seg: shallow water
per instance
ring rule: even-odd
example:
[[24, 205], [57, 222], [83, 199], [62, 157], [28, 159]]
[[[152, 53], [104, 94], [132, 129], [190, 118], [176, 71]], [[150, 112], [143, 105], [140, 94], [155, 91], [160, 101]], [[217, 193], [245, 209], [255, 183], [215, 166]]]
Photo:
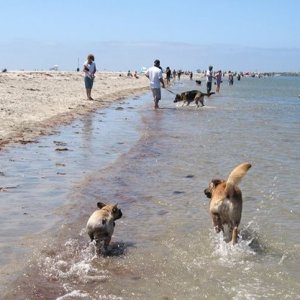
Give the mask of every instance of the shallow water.
[[[40, 139], [38, 144], [11, 147], [1, 153], [1, 186], [6, 188], [0, 195], [1, 288], [5, 299], [300, 299], [300, 240], [298, 232], [300, 228], [300, 205], [298, 182], [300, 166], [299, 148], [300, 142], [299, 133], [300, 125], [299, 78], [245, 78], [230, 87], [223, 83], [220, 94], [206, 100], [206, 108], [176, 107], [172, 101], [173, 95], [164, 90], [161, 110], [153, 111], [150, 94], [129, 100], [75, 122], [71, 126], [59, 128], [58, 134]], [[248, 160], [253, 165], [241, 183], [244, 201], [239, 242], [234, 248], [224, 242], [222, 236], [214, 233], [207, 208], [208, 202], [203, 192], [210, 179], [217, 177], [225, 178], [235, 165]], [[119, 204], [123, 212], [123, 218], [117, 221], [109, 255], [105, 257], [95, 257], [93, 245], [89, 244], [85, 228], [86, 221], [99, 200]], [[197, 88], [192, 81], [182, 81], [171, 88], [174, 92]], [[68, 151], [56, 151], [65, 147]]]

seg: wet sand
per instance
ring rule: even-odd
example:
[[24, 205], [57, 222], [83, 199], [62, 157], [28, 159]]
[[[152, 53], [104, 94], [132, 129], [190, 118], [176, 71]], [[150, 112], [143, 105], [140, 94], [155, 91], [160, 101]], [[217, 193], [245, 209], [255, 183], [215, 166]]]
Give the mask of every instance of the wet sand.
[[9, 72], [0, 74], [0, 117], [1, 121], [0, 136], [0, 149], [10, 143], [27, 143], [34, 142], [37, 137], [41, 135], [50, 134], [55, 126], [62, 124], [68, 123], [78, 117], [100, 108], [108, 107], [112, 102], [134, 94], [139, 94], [149, 89], [149, 80], [142, 74], [138, 79], [126, 77], [126, 73], [114, 72], [97, 72], [92, 93], [94, 101], [86, 100], [86, 97], [82, 73], [80, 72], [59, 72], [55, 71], [49, 72]]

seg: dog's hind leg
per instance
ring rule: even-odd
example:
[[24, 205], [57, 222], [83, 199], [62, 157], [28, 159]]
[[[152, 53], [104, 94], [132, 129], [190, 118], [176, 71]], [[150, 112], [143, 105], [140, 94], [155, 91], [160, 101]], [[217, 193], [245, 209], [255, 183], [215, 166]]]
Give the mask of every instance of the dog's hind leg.
[[195, 97], [195, 101], [197, 105], [198, 108], [199, 106], [199, 101], [201, 104], [201, 106], [204, 106], [204, 96], [197, 94]]
[[220, 231], [224, 232], [224, 228], [221, 221], [220, 216], [217, 214], [213, 214], [212, 216], [214, 228], [216, 232], [217, 233], [222, 232]]
[[92, 243], [93, 239], [94, 241], [94, 234], [92, 233], [88, 233], [88, 234]]
[[203, 105], [201, 106], [206, 106], [204, 104], [204, 96], [200, 98], [200, 103]]
[[235, 245], [237, 243], [238, 233], [238, 227], [236, 226], [234, 226], [232, 230], [232, 241], [231, 239], [232, 245]]
[[111, 240], [110, 236], [109, 238], [108, 236], [106, 239], [105, 237], [104, 244], [104, 249], [105, 253], [107, 253], [109, 244]]
[[95, 252], [97, 256], [99, 256], [103, 254], [102, 247], [102, 240], [100, 239], [96, 236], [95, 238], [94, 236], [94, 242]]

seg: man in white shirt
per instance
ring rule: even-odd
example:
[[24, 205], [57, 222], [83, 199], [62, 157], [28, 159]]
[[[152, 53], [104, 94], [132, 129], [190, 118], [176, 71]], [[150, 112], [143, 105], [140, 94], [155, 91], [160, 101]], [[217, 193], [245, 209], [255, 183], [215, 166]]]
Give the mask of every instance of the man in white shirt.
[[146, 72], [145, 74], [148, 79], [149, 77], [150, 82], [150, 86], [153, 96], [154, 104], [154, 108], [157, 109], [159, 108], [158, 103], [160, 99], [161, 101], [161, 84], [164, 89], [165, 87], [165, 86], [163, 78], [162, 70], [160, 66], [160, 62], [158, 59], [154, 61], [154, 66], [150, 67]]

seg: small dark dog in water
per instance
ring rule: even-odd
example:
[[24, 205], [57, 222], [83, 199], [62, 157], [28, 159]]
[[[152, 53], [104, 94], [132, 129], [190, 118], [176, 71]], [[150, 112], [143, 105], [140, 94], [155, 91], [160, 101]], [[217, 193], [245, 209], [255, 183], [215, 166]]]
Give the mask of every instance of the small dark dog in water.
[[97, 205], [99, 209], [95, 211], [90, 217], [88, 221], [86, 226], [88, 234], [91, 240], [96, 242], [97, 254], [101, 254], [101, 242], [104, 243], [103, 247], [106, 254], [107, 249], [114, 231], [115, 224], [115, 220], [120, 219], [122, 215], [121, 209], [117, 208], [117, 203], [116, 205], [106, 204], [99, 202], [98, 201]]
[[190, 90], [192, 91], [187, 91], [180, 94], [176, 94], [176, 96], [174, 102], [174, 103], [178, 102], [183, 101], [182, 107], [185, 103], [187, 103], [187, 107], [191, 102], [195, 101], [195, 102], [198, 108], [199, 106], [199, 101], [203, 107], [204, 105], [204, 96], [210, 97], [209, 96], [216, 93], [212, 92], [208, 93], [202, 93], [201, 91], [197, 90]]
[[196, 84], [201, 85], [201, 80], [195, 80]]
[[223, 225], [228, 225], [230, 231], [230, 235], [231, 241], [233, 245], [237, 243], [238, 231], [238, 227], [240, 223], [242, 212], [242, 195], [241, 191], [238, 186], [238, 185], [247, 172], [251, 167], [250, 163], [245, 162], [239, 165], [233, 169], [229, 175], [227, 180], [219, 179], [213, 179], [210, 183], [208, 187], [204, 191], [206, 196], [211, 199], [209, 205], [209, 211], [212, 218], [213, 224], [216, 232], [224, 231]]

